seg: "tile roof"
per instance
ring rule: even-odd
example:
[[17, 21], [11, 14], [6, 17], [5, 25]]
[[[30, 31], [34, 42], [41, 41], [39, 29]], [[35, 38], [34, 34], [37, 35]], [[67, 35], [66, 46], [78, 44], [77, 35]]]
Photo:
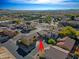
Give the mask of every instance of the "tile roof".
[[0, 47], [0, 59], [17, 59], [8, 51], [9, 50], [4, 47]]

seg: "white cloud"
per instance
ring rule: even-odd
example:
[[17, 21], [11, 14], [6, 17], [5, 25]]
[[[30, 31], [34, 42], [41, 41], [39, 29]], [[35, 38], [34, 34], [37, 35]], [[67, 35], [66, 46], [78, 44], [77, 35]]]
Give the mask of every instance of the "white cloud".
[[29, 3], [42, 4], [49, 4], [47, 3], [53, 4], [60, 3], [65, 1], [67, 0], [12, 0], [12, 1], [20, 3]]
[[37, 0], [37, 3], [58, 3], [63, 2], [63, 0]]

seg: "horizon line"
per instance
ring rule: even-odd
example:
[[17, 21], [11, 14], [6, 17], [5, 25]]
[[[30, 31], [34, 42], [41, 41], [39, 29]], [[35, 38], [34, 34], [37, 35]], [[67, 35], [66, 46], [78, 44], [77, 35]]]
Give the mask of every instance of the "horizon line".
[[[0, 9], [1, 10], [27, 10], [31, 11], [32, 10], [39, 11], [43, 11], [43, 9]], [[79, 8], [73, 9], [74, 8], [70, 8], [66, 9], [45, 9], [46, 11], [50, 10], [48, 11], [53, 10], [78, 10]]]

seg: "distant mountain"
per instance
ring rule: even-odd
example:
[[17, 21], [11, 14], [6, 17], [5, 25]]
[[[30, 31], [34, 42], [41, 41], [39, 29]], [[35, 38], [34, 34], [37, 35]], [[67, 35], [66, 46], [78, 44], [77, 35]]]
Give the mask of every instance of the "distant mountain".
[[51, 13], [56, 14], [65, 13], [69, 13], [67, 14], [72, 13], [78, 14], [79, 13], [79, 9], [72, 9], [60, 10], [16, 10], [4, 9], [0, 9], [0, 11], [5, 12], [12, 13], [16, 13], [16, 12], [20, 13], [24, 12], [25, 13], [29, 12], [27, 13], [38, 13], [36, 12], [41, 13]]
[[0, 10], [9, 11], [71, 11], [69, 10], [77, 11], [78, 10], [79, 12], [79, 9], [68, 9], [60, 10], [62, 9], [58, 10], [17, 10], [5, 9], [0, 9]]

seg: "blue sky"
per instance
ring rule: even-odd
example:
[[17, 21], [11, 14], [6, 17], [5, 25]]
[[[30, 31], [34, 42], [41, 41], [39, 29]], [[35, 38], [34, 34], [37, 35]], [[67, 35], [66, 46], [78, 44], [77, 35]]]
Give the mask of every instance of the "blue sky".
[[67, 9], [79, 9], [79, 0], [0, 0], [0, 9], [10, 9], [23, 10], [54, 10]]

